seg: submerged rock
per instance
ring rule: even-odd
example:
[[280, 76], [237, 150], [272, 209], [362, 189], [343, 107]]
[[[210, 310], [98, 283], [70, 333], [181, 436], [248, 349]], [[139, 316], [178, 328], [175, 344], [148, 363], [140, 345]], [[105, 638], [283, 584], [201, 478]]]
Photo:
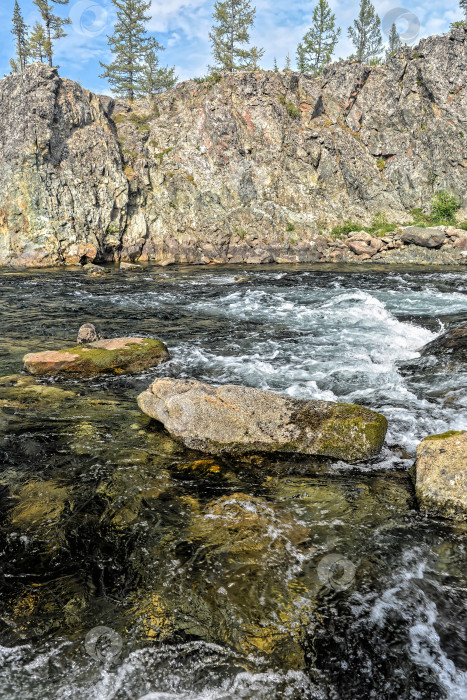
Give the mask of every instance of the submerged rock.
[[295, 453], [326, 456], [351, 461], [367, 459], [379, 453], [384, 441], [387, 427], [386, 417], [358, 405], [296, 399], [268, 391], [235, 385], [213, 386], [193, 380], [180, 380], [163, 378], [157, 380], [138, 397], [138, 404], [143, 412], [162, 423], [171, 435], [181, 440], [187, 447], [215, 454], [227, 453], [240, 454], [263, 452]]
[[31, 407], [35, 409], [39, 406], [44, 404], [48, 406], [52, 404], [59, 403], [75, 397], [75, 392], [44, 384], [40, 384], [32, 377], [18, 374], [0, 377], [0, 408], [5, 407], [24, 410]]
[[104, 339], [104, 337], [96, 328], [92, 323], [85, 323], [79, 328], [77, 340], [78, 344], [82, 344], [89, 343]]
[[438, 248], [446, 241], [446, 236], [444, 232], [439, 229], [435, 228], [412, 227], [404, 228], [401, 238], [402, 242], [408, 244], [414, 244], [422, 247], [433, 248]]
[[421, 508], [430, 514], [461, 520], [467, 520], [467, 431], [450, 431], [443, 434], [429, 436], [420, 443], [417, 449], [417, 458], [415, 467], [416, 487], [416, 494]]
[[50, 376], [60, 374], [70, 374], [85, 377], [90, 377], [106, 373], [117, 374], [141, 371], [155, 366], [169, 358], [169, 352], [164, 343], [155, 339], [135, 337], [94, 341], [86, 345], [58, 351], [46, 351], [28, 354], [23, 357], [24, 369], [32, 375]]

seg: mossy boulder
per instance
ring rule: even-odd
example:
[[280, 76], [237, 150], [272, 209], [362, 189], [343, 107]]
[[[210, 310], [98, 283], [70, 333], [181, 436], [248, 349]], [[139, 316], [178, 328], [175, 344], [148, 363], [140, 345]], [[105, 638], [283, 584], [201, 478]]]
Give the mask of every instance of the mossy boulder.
[[460, 520], [467, 520], [467, 431], [450, 431], [443, 434], [428, 436], [418, 445], [415, 469], [415, 481], [416, 493], [421, 509], [430, 514]]
[[24, 368], [29, 374], [44, 376], [50, 376], [63, 374], [90, 377], [108, 373], [115, 374], [138, 372], [155, 366], [169, 358], [169, 352], [164, 343], [156, 339], [135, 337], [102, 340], [64, 350], [29, 353], [23, 357]]
[[267, 391], [236, 385], [213, 386], [193, 380], [180, 380], [163, 378], [157, 380], [138, 397], [138, 404], [143, 412], [162, 423], [171, 435], [180, 440], [188, 447], [212, 454], [293, 453], [325, 456], [352, 462], [370, 458], [378, 454], [383, 444], [387, 428], [387, 420], [380, 414], [358, 405], [297, 399]]

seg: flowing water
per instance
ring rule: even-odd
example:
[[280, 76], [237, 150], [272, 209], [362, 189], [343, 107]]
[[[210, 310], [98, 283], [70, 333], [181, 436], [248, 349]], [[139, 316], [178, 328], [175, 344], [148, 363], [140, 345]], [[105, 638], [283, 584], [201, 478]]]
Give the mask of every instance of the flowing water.
[[[265, 266], [257, 268], [149, 268], [133, 275], [117, 272], [92, 280], [79, 271], [0, 272], [0, 698], [172, 699], [283, 698], [465, 699], [467, 695], [467, 528], [463, 524], [427, 518], [417, 510], [409, 472], [419, 440], [429, 434], [467, 427], [467, 368], [454, 362], [418, 362], [418, 349], [446, 328], [467, 321], [467, 278], [461, 270]], [[219, 383], [241, 383], [300, 397], [360, 403], [382, 412], [390, 422], [382, 454], [370, 463], [356, 465], [306, 458], [228, 460], [188, 452], [138, 410], [135, 397], [157, 376], [189, 377]], [[82, 380], [37, 381], [20, 373], [21, 358], [26, 352], [74, 345], [78, 325], [88, 320], [102, 327], [107, 336], [142, 335], [161, 337], [171, 349], [171, 361], [139, 375]]]

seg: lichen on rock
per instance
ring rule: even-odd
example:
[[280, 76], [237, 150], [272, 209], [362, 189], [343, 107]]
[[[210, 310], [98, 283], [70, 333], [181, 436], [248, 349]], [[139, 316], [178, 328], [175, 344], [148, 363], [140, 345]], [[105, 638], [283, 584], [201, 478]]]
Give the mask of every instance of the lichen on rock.
[[442, 434], [429, 436], [420, 443], [417, 449], [417, 457], [415, 467], [415, 481], [416, 493], [421, 509], [431, 515], [436, 515], [459, 520], [467, 520], [467, 431], [449, 431]]
[[291, 453], [318, 455], [351, 461], [367, 459], [378, 454], [383, 444], [387, 428], [387, 421], [382, 415], [361, 406], [320, 401], [307, 401], [244, 386], [226, 385], [217, 387], [192, 380], [160, 378], [138, 397], [138, 404], [143, 412], [162, 423], [172, 436], [181, 440], [187, 447], [214, 454]]

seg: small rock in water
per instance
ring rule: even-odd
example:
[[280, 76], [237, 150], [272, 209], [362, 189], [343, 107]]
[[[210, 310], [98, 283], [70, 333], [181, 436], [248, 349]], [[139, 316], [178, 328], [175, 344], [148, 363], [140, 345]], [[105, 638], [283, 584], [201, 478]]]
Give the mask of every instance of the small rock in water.
[[99, 276], [105, 274], [109, 274], [110, 270], [101, 266], [93, 264], [94, 263], [86, 263], [86, 264], [82, 266], [84, 271], [91, 276]]
[[92, 323], [85, 323], [79, 328], [77, 340], [78, 344], [82, 344], [91, 343], [100, 340], [104, 339], [103, 333], [100, 333]]
[[247, 276], [243, 276], [239, 275], [234, 278], [234, 281], [238, 283], [242, 283], [249, 282], [251, 281], [249, 277]]
[[142, 266], [134, 263], [124, 262], [120, 262], [120, 270], [125, 271], [138, 271], [143, 269]]

